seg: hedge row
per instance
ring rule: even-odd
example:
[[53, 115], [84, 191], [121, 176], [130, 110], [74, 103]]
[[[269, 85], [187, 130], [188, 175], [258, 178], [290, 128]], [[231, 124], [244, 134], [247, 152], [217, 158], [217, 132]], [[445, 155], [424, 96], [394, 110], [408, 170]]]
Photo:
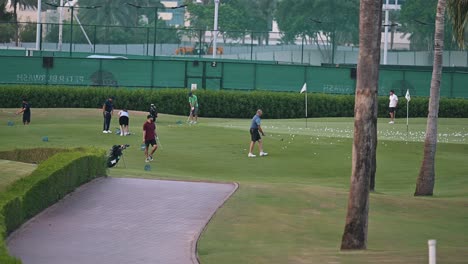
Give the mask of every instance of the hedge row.
[[75, 149], [56, 154], [39, 165], [37, 169], [28, 176], [18, 180], [8, 187], [4, 192], [0, 193], [0, 231], [3, 239], [0, 243], [0, 263], [4, 264], [17, 263], [22, 263], [9, 255], [4, 241], [8, 235], [29, 219], [56, 202], [72, 191], [77, 187], [97, 177], [106, 175], [105, 156], [105, 151], [96, 149]]
[[10, 151], [0, 151], [0, 159], [17, 161], [27, 163], [34, 163], [38, 164], [46, 160], [55, 154], [62, 152], [70, 151], [66, 149], [50, 148], [36, 148], [34, 149], [17, 149]]
[[[119, 88], [87, 87], [25, 86], [1, 86], [0, 108], [15, 107], [21, 106], [21, 97], [28, 97], [33, 108], [100, 108], [105, 100], [110, 96], [115, 97], [114, 105], [118, 108], [147, 111], [151, 103], [155, 103], [160, 113], [183, 115], [188, 115], [188, 89], [133, 89]], [[265, 111], [265, 118], [300, 118], [305, 116], [304, 94], [292, 93], [257, 91], [250, 92], [240, 91], [208, 91], [198, 90], [197, 93], [200, 105], [200, 116], [209, 117], [232, 118], [247, 118], [252, 116], [256, 109], [261, 108]], [[342, 95], [320, 94], [313, 93], [308, 95], [308, 117], [352, 117], [354, 113], [354, 95]], [[468, 117], [468, 99], [453, 99], [441, 98], [439, 117]], [[426, 117], [428, 110], [428, 97], [413, 97], [410, 103], [410, 117]], [[379, 117], [388, 117], [388, 97], [379, 97]], [[406, 102], [405, 98], [400, 98], [398, 117], [406, 116]]]

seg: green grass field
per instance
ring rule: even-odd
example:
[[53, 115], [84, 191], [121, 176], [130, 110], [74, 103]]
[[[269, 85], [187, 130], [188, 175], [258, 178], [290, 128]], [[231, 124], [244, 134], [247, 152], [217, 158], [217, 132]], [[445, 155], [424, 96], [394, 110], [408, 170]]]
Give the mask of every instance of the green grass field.
[[[240, 184], [239, 190], [216, 215], [201, 239], [198, 253], [203, 264], [261, 263], [427, 263], [427, 239], [437, 239], [438, 259], [440, 263], [466, 263], [468, 259], [468, 119], [440, 119], [437, 155], [435, 196], [429, 198], [413, 197], [418, 170], [422, 159], [425, 119], [410, 119], [408, 134], [405, 119], [397, 119], [396, 125], [389, 125], [387, 119], [379, 119], [378, 130], [376, 193], [371, 194], [368, 250], [361, 252], [340, 252], [339, 247], [344, 226], [351, 167], [351, 153], [353, 129], [353, 118], [309, 119], [307, 129], [304, 120], [263, 120], [265, 148], [269, 157], [247, 159], [247, 150], [250, 138], [248, 131], [250, 120], [230, 119], [201, 119], [199, 124], [192, 126], [185, 124], [187, 117], [160, 115], [158, 122], [158, 132], [163, 148], [159, 149], [149, 171], [144, 171], [144, 155], [141, 149], [141, 128], [147, 113], [130, 111], [130, 130], [137, 134], [126, 137], [102, 133], [102, 118], [100, 109], [33, 109], [31, 126], [23, 126], [19, 116], [12, 115], [13, 109], [0, 109], [0, 150], [45, 146], [52, 147], [96, 146], [108, 149], [114, 144], [130, 144], [124, 155], [125, 167], [123, 162], [109, 172], [110, 176], [206, 181], [234, 181]], [[117, 119], [113, 118], [111, 128], [115, 131]], [[15, 126], [7, 126], [8, 121], [14, 122]], [[49, 142], [41, 141], [47, 135]]]

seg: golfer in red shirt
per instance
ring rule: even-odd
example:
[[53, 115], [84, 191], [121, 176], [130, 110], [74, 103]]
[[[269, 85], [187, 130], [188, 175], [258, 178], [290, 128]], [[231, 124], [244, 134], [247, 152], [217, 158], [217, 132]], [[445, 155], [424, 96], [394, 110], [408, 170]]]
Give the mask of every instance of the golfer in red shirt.
[[[158, 146], [156, 140], [157, 136], [155, 123], [153, 121], [153, 117], [150, 115], [147, 116], [147, 121], [144, 123], [143, 128], [143, 141], [146, 147], [145, 150], [145, 154], [146, 158], [145, 162], [148, 162], [153, 161], [153, 157], [152, 157], [155, 151], [157, 150]], [[150, 154], [148, 153], [149, 147], [150, 143], [152, 147], [151, 153]]]

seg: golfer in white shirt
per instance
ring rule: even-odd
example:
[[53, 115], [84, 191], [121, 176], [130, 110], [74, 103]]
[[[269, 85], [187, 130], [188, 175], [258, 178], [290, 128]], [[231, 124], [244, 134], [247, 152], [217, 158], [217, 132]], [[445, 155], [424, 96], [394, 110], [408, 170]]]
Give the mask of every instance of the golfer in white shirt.
[[394, 94], [394, 90], [390, 90], [389, 102], [389, 106], [390, 120], [389, 124], [394, 124], [394, 122], [395, 114], [398, 102], [398, 97]]

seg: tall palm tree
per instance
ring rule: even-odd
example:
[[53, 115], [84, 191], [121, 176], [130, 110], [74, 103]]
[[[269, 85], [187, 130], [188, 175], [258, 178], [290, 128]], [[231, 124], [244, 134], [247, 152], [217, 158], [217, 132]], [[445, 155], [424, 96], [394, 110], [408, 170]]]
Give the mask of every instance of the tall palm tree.
[[464, 34], [466, 25], [468, 21], [468, 0], [438, 0], [435, 28], [434, 49], [434, 57], [432, 78], [431, 82], [430, 97], [424, 149], [424, 155], [417, 181], [416, 188], [414, 196], [432, 196], [435, 183], [435, 158], [437, 142], [437, 125], [439, 108], [440, 94], [440, 87], [442, 71], [444, 40], [445, 9], [447, 8], [453, 23], [453, 29], [454, 35], [460, 47], [464, 47]]
[[381, 32], [382, 14], [382, 1], [370, 0], [361, 0], [360, 3], [359, 41], [360, 45], [357, 72], [357, 80], [355, 98], [354, 137], [353, 148], [351, 184], [348, 202], [346, 222], [341, 245], [341, 250], [354, 249], [367, 249], [367, 243], [368, 217], [369, 207], [370, 177], [376, 172], [377, 123], [377, 103], [380, 55]]
[[15, 45], [18, 46], [19, 42], [19, 29], [17, 13], [18, 8], [20, 9], [33, 8], [33, 9], [37, 7], [37, 0], [0, 0], [0, 5], [5, 5], [5, 7], [8, 2], [11, 4], [9, 5], [13, 7], [13, 16], [14, 22], [16, 26], [15, 39]]

